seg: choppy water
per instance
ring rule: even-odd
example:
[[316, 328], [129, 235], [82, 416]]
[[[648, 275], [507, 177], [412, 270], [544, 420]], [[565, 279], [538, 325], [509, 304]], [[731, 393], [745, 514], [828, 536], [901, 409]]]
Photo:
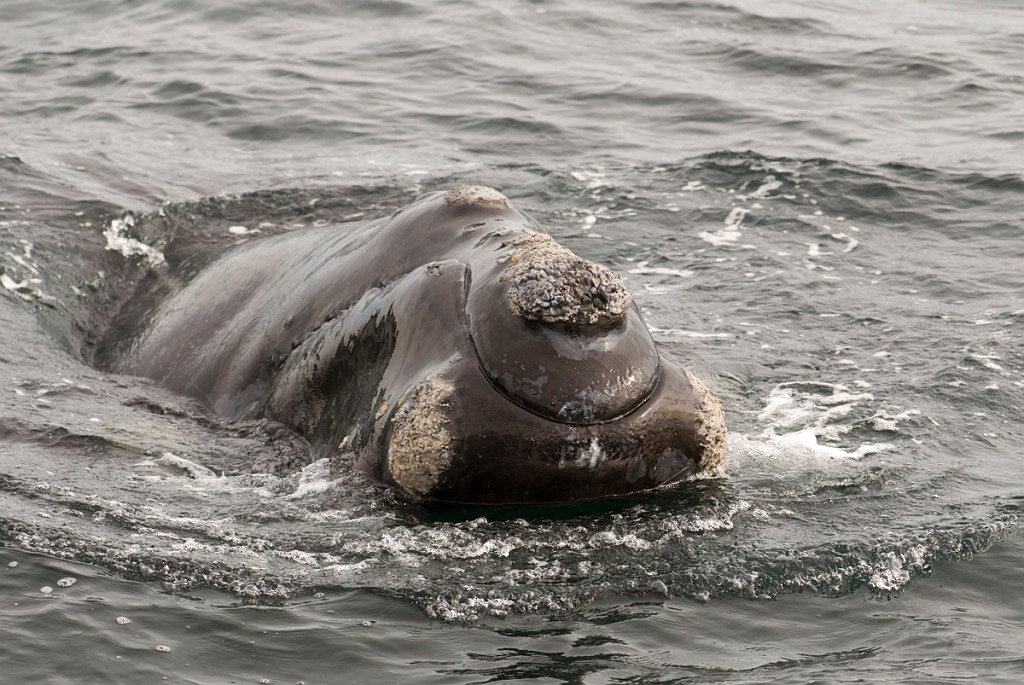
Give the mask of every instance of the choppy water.
[[[858, 2], [601, 3], [587, 2], [222, 2], [82, 2], [58, 11], [27, 1], [0, 4], [0, 421], [0, 682], [369, 682], [386, 678], [432, 682], [1018, 682], [1024, 671], [1020, 529], [1024, 476], [1020, 455], [1024, 411], [1023, 278], [1024, 12], [1016, 3], [903, 3], [868, 11]], [[693, 368], [720, 394], [730, 426], [730, 462], [721, 476], [655, 495], [570, 507], [428, 511], [305, 460], [299, 440], [265, 422], [228, 423], [148, 382], [99, 372], [82, 361], [102, 324], [144, 278], [153, 252], [124, 256], [149, 244], [169, 263], [248, 238], [237, 227], [264, 234], [388, 214], [420, 193], [465, 182], [498, 186], [575, 252], [622, 271], [665, 355]]]

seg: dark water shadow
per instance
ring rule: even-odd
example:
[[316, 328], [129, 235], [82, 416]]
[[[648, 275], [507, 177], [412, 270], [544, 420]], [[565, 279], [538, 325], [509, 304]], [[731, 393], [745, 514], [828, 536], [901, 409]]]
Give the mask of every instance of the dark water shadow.
[[521, 519], [534, 523], [547, 521], [562, 522], [577, 519], [596, 519], [642, 508], [654, 515], [660, 513], [674, 513], [706, 505], [711, 502], [735, 500], [737, 496], [728, 480], [724, 477], [702, 479], [681, 483], [669, 488], [617, 496], [572, 502], [535, 504], [483, 506], [472, 506], [438, 503], [428, 505], [406, 502], [402, 507], [404, 515], [417, 519], [423, 524], [460, 523], [482, 518], [492, 522], [503, 522]]

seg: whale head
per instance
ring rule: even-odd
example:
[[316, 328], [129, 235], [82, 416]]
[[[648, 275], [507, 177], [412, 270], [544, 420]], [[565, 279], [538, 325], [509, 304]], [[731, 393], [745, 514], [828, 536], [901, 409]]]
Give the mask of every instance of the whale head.
[[620, 275], [605, 267], [580, 257], [541, 232], [498, 191], [480, 186], [463, 186], [437, 199], [431, 225], [448, 222], [453, 232], [476, 226], [456, 255], [465, 269], [460, 288], [462, 320], [451, 325], [461, 331], [452, 341], [466, 350], [435, 366], [404, 389], [387, 421], [382, 478], [418, 500], [493, 504], [582, 500], [660, 488], [715, 470], [725, 459], [725, 425], [719, 402], [703, 382], [662, 357]]

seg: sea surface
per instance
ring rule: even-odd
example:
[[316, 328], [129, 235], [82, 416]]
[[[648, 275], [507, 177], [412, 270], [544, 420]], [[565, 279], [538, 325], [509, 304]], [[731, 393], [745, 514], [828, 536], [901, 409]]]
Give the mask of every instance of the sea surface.
[[[2, 0], [0, 21], [0, 683], [1020, 683], [1024, 675], [1024, 244], [1024, 5], [1014, 0], [801, 1], [409, 0], [82, 0], [75, 3]], [[91, 367], [88, 351], [141, 281], [187, 255], [221, 251], [264, 235], [385, 216], [421, 194], [464, 183], [498, 187], [569, 249], [623, 273], [664, 356], [696, 371], [721, 398], [730, 430], [728, 463], [720, 474], [657, 493], [569, 506], [429, 510], [306, 459], [300, 439], [265, 422], [224, 422], [192, 398]]]

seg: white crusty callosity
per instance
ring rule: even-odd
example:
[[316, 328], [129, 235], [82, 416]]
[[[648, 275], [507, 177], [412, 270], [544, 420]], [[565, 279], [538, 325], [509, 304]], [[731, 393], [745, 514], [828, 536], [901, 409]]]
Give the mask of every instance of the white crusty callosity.
[[392, 431], [387, 458], [389, 471], [396, 484], [409, 493], [426, 496], [432, 493], [453, 462], [453, 440], [445, 413], [452, 400], [455, 389], [451, 381], [440, 374], [435, 374], [423, 380], [399, 400], [392, 422]]
[[510, 203], [508, 198], [498, 191], [492, 188], [480, 185], [460, 185], [448, 192], [445, 198], [447, 206], [464, 206], [475, 205], [493, 208], [510, 208]]
[[546, 235], [535, 233], [528, 233], [516, 240], [509, 265], [501, 275], [501, 280], [508, 285], [507, 301], [510, 311], [515, 315], [528, 320], [576, 325], [613, 325], [625, 319], [632, 301], [620, 275], [597, 263], [581, 258]]
[[695, 398], [696, 429], [703, 449], [699, 470], [703, 472], [709, 472], [723, 464], [726, 459], [726, 438], [727, 432], [724, 416], [719, 401], [703, 381], [689, 371], [684, 369], [684, 373], [694, 392]]

